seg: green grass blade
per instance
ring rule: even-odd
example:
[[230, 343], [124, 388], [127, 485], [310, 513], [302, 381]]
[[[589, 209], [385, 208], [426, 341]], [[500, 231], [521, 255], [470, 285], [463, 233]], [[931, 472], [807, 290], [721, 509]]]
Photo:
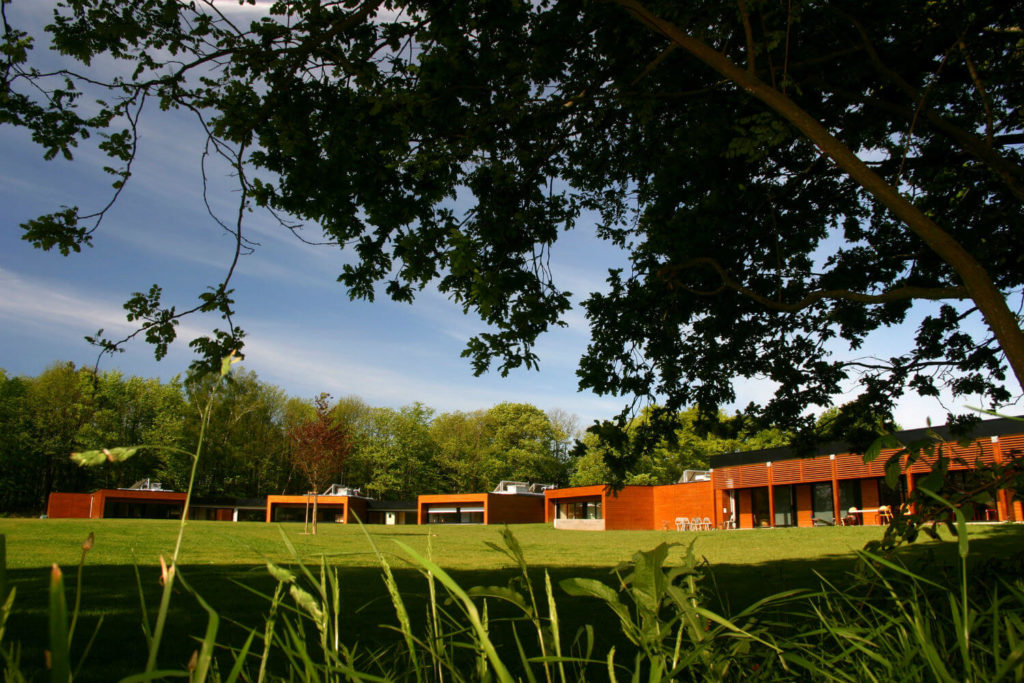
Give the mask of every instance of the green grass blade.
[[203, 638], [196, 665], [192, 678], [193, 682], [203, 683], [208, 675], [220, 620], [219, 614], [206, 602], [198, 592], [193, 589], [185, 579], [183, 575], [179, 575], [178, 579], [186, 590], [191, 593], [203, 609], [207, 612], [208, 618], [206, 631]]
[[422, 567], [430, 571], [461, 604], [464, 611], [469, 619], [474, 632], [480, 644], [498, 679], [504, 683], [512, 683], [513, 679], [510, 673], [498, 654], [481, 619], [481, 615], [470, 597], [447, 572], [433, 562], [423, 557], [410, 547], [399, 541], [394, 541], [398, 546]]
[[7, 598], [8, 590], [7, 563], [6, 556], [6, 538], [5, 534], [0, 534], [0, 604], [5, 603]]
[[156, 670], [152, 671], [131, 675], [121, 679], [120, 683], [142, 683], [149, 681], [160, 680], [166, 678], [189, 678], [190, 674], [186, 671], [180, 670]]
[[103, 623], [105, 615], [101, 615], [98, 620], [96, 625], [89, 640], [88, 640], [73, 674], [73, 678], [77, 678], [97, 638]]
[[223, 683], [235, 683], [241, 674], [252, 645], [256, 635], [255, 629], [249, 631], [249, 635], [242, 647], [238, 652], [232, 667]]
[[422, 674], [418, 660], [417, 649], [410, 619], [400, 591], [389, 564], [365, 526], [360, 521], [360, 527], [375, 554], [384, 574], [384, 580], [387, 591], [395, 611], [411, 665], [414, 669], [417, 682], [422, 681]]
[[52, 683], [66, 683], [70, 680], [71, 672], [68, 636], [68, 618], [62, 571], [53, 563], [51, 571], [51, 578], [49, 588], [49, 630], [50, 676]]

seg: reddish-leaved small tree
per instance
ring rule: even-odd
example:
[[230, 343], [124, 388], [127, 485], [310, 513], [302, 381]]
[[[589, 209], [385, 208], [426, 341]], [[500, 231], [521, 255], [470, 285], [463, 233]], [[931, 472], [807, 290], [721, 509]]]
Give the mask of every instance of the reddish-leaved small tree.
[[332, 414], [329, 394], [321, 393], [314, 401], [315, 414], [309, 419], [290, 428], [288, 434], [293, 446], [291, 456], [292, 462], [306, 478], [313, 492], [313, 516], [312, 533], [317, 534], [317, 495], [337, 475], [342, 471], [347, 457], [351, 449], [351, 440], [345, 426], [339, 423]]

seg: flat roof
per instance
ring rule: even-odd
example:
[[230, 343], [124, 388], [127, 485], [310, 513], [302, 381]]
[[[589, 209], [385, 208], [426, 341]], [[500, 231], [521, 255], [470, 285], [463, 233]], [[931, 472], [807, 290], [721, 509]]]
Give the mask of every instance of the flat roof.
[[369, 499], [367, 502], [367, 510], [393, 510], [416, 511], [418, 506], [416, 501], [395, 501], [377, 500]]
[[[815, 457], [834, 454], [863, 452], [854, 448], [847, 442], [830, 442], [819, 445], [814, 451], [797, 455], [791, 447], [780, 447], [750, 451], [713, 455], [709, 457], [710, 467], [714, 469], [766, 462]], [[1024, 433], [1024, 421], [1008, 418], [997, 418], [979, 422], [972, 431], [972, 438], [979, 438]], [[931, 431], [938, 434], [944, 439], [954, 441], [948, 426], [940, 426], [919, 428], [897, 432], [892, 435], [905, 443], [925, 438]]]

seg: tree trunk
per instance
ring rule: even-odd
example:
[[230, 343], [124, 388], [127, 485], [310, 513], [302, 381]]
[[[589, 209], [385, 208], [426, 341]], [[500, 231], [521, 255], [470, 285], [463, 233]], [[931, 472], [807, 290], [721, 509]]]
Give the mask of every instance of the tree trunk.
[[314, 490], [313, 497], [313, 513], [312, 518], [311, 531], [312, 535], [317, 535], [318, 515], [318, 495]]

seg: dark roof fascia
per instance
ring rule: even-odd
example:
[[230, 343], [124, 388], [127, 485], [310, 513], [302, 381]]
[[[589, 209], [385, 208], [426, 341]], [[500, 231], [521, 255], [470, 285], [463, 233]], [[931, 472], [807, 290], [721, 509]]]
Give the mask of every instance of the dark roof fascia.
[[201, 497], [192, 499], [191, 506], [196, 507], [224, 507], [241, 508], [266, 509], [266, 498], [242, 498], [220, 497]]
[[[781, 447], [751, 451], [712, 455], [709, 459], [711, 469], [716, 469], [751, 464], [821, 456], [826, 455], [858, 452], [845, 442], [832, 442], [819, 445], [815, 451], [802, 456], [794, 454], [791, 448]], [[979, 422], [972, 432], [974, 439], [1020, 433], [1024, 433], [1024, 421], [1008, 418], [998, 418]], [[898, 432], [892, 435], [904, 444], [925, 438], [931, 432], [939, 434], [943, 439], [953, 440], [949, 429], [946, 425], [942, 426], [919, 428]]]
[[417, 510], [418, 506], [417, 501], [397, 501], [377, 500], [369, 499], [367, 502], [367, 510]]

